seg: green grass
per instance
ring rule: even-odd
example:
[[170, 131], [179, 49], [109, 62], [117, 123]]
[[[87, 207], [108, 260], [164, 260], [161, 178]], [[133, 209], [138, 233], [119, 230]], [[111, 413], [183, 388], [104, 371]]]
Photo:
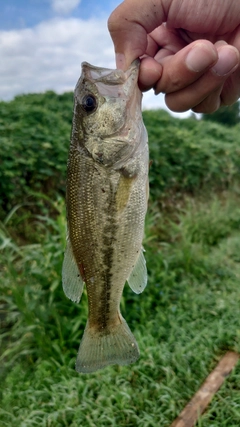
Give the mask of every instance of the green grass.
[[[128, 367], [112, 366], [90, 375], [79, 375], [74, 370], [75, 358], [87, 316], [87, 300], [85, 292], [79, 305], [66, 299], [61, 288], [61, 267], [65, 237], [65, 214], [62, 199], [55, 203], [55, 219], [33, 217], [35, 243], [21, 245], [14, 240], [11, 233], [11, 215], [1, 227], [0, 289], [1, 295], [1, 386], [0, 425], [10, 427], [57, 427], [154, 426], [168, 427], [199, 387], [220, 358], [228, 349], [240, 351], [240, 226], [240, 203], [239, 188], [209, 197], [187, 198], [173, 208], [168, 206], [163, 210], [156, 204], [150, 205], [146, 223], [145, 249], [149, 274], [148, 286], [142, 295], [135, 295], [126, 285], [120, 307], [139, 344], [141, 356], [138, 362]], [[240, 423], [240, 368], [239, 364], [216, 395], [207, 411], [198, 421], [197, 427], [237, 427]]]

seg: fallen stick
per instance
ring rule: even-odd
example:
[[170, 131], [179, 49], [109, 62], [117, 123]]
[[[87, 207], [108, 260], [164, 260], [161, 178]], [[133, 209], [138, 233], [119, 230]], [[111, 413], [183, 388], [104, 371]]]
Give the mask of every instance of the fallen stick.
[[202, 413], [204, 412], [207, 406], [210, 402], [214, 395], [222, 385], [226, 377], [229, 375], [239, 359], [239, 355], [237, 353], [229, 351], [223, 357], [213, 371], [208, 376], [203, 384], [193, 397], [180, 414], [174, 421], [170, 427], [193, 427]]

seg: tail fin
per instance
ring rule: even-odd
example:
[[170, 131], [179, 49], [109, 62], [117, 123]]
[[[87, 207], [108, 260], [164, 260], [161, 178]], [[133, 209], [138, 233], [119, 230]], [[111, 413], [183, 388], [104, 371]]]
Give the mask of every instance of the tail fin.
[[87, 323], [77, 356], [76, 367], [76, 371], [83, 373], [90, 373], [109, 365], [113, 364], [126, 365], [135, 362], [139, 357], [139, 351], [137, 343], [125, 320], [121, 316], [121, 323], [112, 328], [109, 333], [92, 331]]

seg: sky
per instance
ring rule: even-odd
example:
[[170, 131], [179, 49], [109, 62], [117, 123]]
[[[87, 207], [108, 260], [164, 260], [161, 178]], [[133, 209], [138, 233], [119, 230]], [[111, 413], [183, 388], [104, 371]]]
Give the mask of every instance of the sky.
[[[43, 92], [47, 90], [53, 90], [58, 93], [62, 93], [66, 91], [73, 91], [81, 72], [81, 62], [86, 61], [96, 66], [102, 66], [108, 68], [115, 68], [115, 61], [113, 45], [107, 29], [107, 20], [110, 14], [121, 1], [117, 0], [1, 0], [0, 27], [0, 100], [12, 100], [17, 94]], [[163, 95], [155, 96], [153, 91], [148, 91], [143, 98], [143, 108], [166, 108]]]

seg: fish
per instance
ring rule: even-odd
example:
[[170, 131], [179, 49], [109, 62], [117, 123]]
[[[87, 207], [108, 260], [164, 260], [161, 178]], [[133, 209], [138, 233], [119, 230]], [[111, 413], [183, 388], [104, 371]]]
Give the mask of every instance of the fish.
[[126, 281], [137, 295], [143, 291], [147, 283], [147, 271], [142, 244], [144, 233], [144, 224], [148, 199], [148, 169], [149, 161], [147, 132], [143, 122], [141, 108], [142, 94], [138, 87], [139, 60], [135, 60], [127, 71], [97, 67], [86, 62], [82, 62], [82, 71], [74, 92], [74, 104], [71, 139], [67, 167], [66, 193], [67, 229], [66, 247], [63, 261], [62, 276], [63, 289], [67, 297], [74, 302], [80, 302], [85, 283], [88, 300], [88, 318], [78, 352], [75, 369], [81, 373], [90, 373], [111, 364], [127, 365], [136, 361], [139, 357], [138, 345], [120, 310], [120, 302]]

